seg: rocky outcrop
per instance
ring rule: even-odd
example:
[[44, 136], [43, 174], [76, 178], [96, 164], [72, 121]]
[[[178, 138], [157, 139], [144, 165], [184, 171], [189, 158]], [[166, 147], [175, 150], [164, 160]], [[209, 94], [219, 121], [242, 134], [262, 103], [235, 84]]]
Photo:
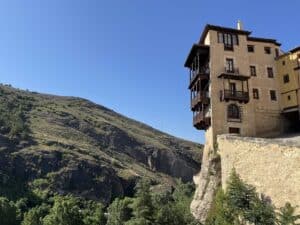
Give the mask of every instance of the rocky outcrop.
[[196, 185], [196, 191], [193, 200], [191, 204], [191, 211], [194, 217], [201, 222], [204, 223], [207, 217], [209, 211], [211, 207], [217, 190], [221, 184], [221, 166], [220, 157], [215, 154], [215, 150], [209, 145], [205, 145], [204, 150], [202, 161], [202, 167], [200, 173], [194, 177], [194, 182]]

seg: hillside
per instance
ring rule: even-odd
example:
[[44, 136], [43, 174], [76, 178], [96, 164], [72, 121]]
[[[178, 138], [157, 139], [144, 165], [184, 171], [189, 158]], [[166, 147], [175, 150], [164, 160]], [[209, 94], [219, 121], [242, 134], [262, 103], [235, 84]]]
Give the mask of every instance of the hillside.
[[73, 97], [63, 97], [43, 94], [15, 89], [9, 86], [0, 85], [0, 195], [15, 199], [24, 192], [35, 189], [42, 190], [50, 190], [57, 193], [64, 194], [71, 193], [88, 199], [99, 200], [107, 204], [115, 197], [127, 195], [131, 195], [136, 181], [140, 177], [149, 177], [158, 188], [170, 187], [175, 178], [180, 178], [184, 181], [191, 181], [193, 175], [199, 171], [202, 154], [202, 146], [194, 143], [179, 139], [154, 129], [146, 125], [125, 117], [111, 110], [84, 99]]

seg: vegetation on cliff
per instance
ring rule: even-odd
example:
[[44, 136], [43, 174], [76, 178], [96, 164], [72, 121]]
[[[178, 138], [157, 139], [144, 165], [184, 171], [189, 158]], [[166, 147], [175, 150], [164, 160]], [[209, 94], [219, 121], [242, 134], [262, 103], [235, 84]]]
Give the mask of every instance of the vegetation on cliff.
[[6, 197], [11, 201], [15, 201], [34, 191], [42, 192], [46, 190], [51, 194], [69, 195], [68, 194], [90, 200], [96, 200], [107, 206], [117, 197], [122, 198], [126, 196], [132, 197], [134, 193], [134, 186], [140, 178], [148, 178], [158, 190], [169, 190], [175, 183], [175, 179], [179, 178], [186, 182], [192, 181], [193, 175], [199, 171], [201, 163], [202, 146], [194, 143], [179, 139], [154, 129], [146, 125], [125, 117], [109, 109], [80, 98], [54, 96], [16, 89], [6, 85], [0, 85], [0, 196]]
[[295, 209], [288, 202], [284, 207], [277, 209], [272, 205], [271, 201], [268, 197], [258, 194], [253, 186], [247, 184], [242, 181], [237, 173], [233, 170], [229, 178], [226, 191], [220, 189], [217, 194], [212, 208], [205, 224], [206, 225], [243, 225], [247, 224], [262, 225], [296, 225], [298, 220], [300, 219], [300, 215], [294, 215]]
[[185, 184], [179, 181], [173, 191], [158, 192], [160, 193], [150, 191], [152, 187], [150, 180], [140, 180], [137, 185], [134, 197], [117, 198], [107, 207], [100, 203], [95, 201], [87, 200], [69, 195], [65, 196], [55, 195], [42, 195], [39, 193], [25, 196], [14, 202], [10, 201], [6, 198], [0, 197], [0, 224], [5, 225], [198, 225], [190, 213], [189, 207], [194, 190], [193, 184]]

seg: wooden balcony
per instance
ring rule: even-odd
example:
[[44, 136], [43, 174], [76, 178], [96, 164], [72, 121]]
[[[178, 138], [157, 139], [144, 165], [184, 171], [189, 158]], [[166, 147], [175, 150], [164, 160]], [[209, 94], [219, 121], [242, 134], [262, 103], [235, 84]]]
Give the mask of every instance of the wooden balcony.
[[207, 104], [209, 104], [209, 100], [210, 101], [208, 96], [208, 92], [206, 91], [200, 91], [202, 92], [198, 92], [196, 96], [191, 100], [191, 110], [194, 111], [195, 111], [196, 106], [197, 106], [202, 103]]
[[201, 130], [206, 130], [210, 125], [210, 117], [205, 117], [205, 112], [201, 111], [203, 112], [201, 112], [193, 117], [193, 125], [196, 129]]
[[226, 101], [233, 100], [246, 103], [249, 102], [249, 92], [241, 91], [225, 90], [221, 91], [220, 92], [220, 97], [221, 101], [224, 100]]
[[190, 90], [198, 79], [207, 79], [208, 81], [209, 77], [209, 70], [207, 67], [206, 69], [202, 68], [203, 69], [200, 69], [196, 71], [192, 71], [191, 74], [189, 88]]
[[239, 70], [239, 68], [234, 67], [236, 68], [229, 69], [225, 67], [224, 66], [224, 70], [222, 71], [218, 77], [218, 78], [222, 78], [236, 80], [246, 81], [247, 80], [251, 77], [243, 75], [242, 75]]

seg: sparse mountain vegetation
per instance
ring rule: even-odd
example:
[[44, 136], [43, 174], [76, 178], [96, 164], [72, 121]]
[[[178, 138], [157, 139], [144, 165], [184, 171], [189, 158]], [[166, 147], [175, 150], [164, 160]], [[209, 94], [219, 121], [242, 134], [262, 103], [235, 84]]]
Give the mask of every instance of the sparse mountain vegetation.
[[[199, 171], [201, 163], [202, 146], [170, 136], [143, 124], [125, 117], [113, 111], [83, 99], [71, 97], [60, 97], [19, 90], [5, 85], [0, 85], [0, 194], [1, 198], [0, 211], [0, 224], [7, 225], [52, 225], [123, 224], [135, 224], [140, 222], [163, 224], [164, 215], [169, 210], [184, 211], [190, 218], [188, 207], [192, 192], [174, 208], [170, 201], [175, 202], [176, 182], [177, 177], [185, 182], [191, 181], [194, 174]], [[155, 196], [143, 191], [150, 188], [154, 190]], [[151, 204], [151, 208], [144, 208], [144, 201]], [[143, 178], [151, 182], [139, 182]]]

